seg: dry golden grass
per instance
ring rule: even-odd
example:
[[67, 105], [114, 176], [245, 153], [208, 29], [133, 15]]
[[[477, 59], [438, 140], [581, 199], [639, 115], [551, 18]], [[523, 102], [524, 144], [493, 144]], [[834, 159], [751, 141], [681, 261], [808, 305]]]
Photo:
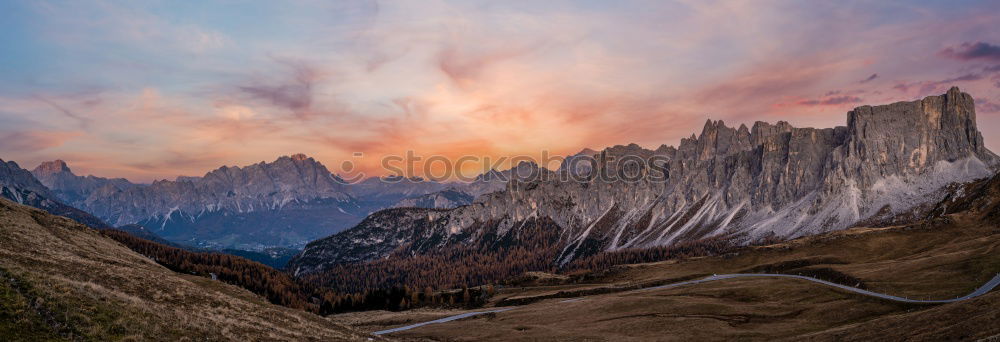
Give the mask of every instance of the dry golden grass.
[[84, 226], [65, 218], [49, 215], [39, 210], [0, 200], [0, 287], [0, 297], [5, 301], [0, 317], [6, 320], [0, 327], [0, 340], [70, 339], [75, 340], [161, 340], [168, 341], [207, 340], [366, 340], [369, 336], [315, 315], [270, 304], [262, 298], [243, 289], [205, 278], [175, 273]]
[[390, 327], [396, 327], [434, 320], [467, 312], [469, 310], [451, 309], [439, 309], [421, 308], [400, 312], [396, 312], [380, 310], [365, 311], [339, 315], [330, 316], [332, 320], [344, 325], [348, 325], [357, 330], [370, 333]]
[[[971, 301], [934, 306], [901, 304], [853, 294], [808, 282], [791, 279], [734, 279], [677, 288], [642, 292], [624, 291], [582, 297], [582, 301], [560, 302], [579, 293], [700, 277], [715, 274], [761, 271], [796, 274], [822, 272], [855, 278], [870, 290], [913, 298], [943, 299], [965, 295], [1000, 272], [1000, 228], [956, 215], [952, 221], [938, 224], [874, 229], [860, 228], [809, 237], [775, 245], [748, 249], [732, 255], [624, 266], [589, 283], [502, 288], [491, 303], [507, 303], [513, 298], [538, 300], [510, 311], [421, 327], [391, 335], [403, 339], [465, 341], [496, 340], [614, 341], [643, 340], [957, 340], [986, 338], [1000, 334], [1000, 294], [996, 291]], [[377, 327], [369, 320], [364, 329], [378, 330], [426, 320], [414, 319], [406, 313], [385, 313], [378, 322], [386, 323]], [[333, 318], [354, 326], [349, 314]], [[422, 316], [434, 316], [425, 311]]]

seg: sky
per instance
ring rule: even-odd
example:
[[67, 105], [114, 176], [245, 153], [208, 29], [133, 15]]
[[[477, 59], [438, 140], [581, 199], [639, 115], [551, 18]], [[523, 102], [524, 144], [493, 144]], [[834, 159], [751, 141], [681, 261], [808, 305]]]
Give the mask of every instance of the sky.
[[492, 157], [571, 153], [632, 142], [651, 149], [699, 133], [706, 119], [723, 120], [730, 126], [783, 120], [800, 127], [831, 127], [845, 124], [847, 111], [857, 106], [919, 99], [958, 86], [976, 99], [978, 123], [989, 149], [1000, 149], [1000, 1], [505, 1], [32, 1], [0, 0], [0, 157], [29, 169], [46, 160], [64, 159], [77, 174], [127, 178], [139, 182], [199, 175], [223, 165], [246, 165], [300, 152], [315, 158], [336, 173], [357, 172], [379, 175], [382, 156], [402, 154]]

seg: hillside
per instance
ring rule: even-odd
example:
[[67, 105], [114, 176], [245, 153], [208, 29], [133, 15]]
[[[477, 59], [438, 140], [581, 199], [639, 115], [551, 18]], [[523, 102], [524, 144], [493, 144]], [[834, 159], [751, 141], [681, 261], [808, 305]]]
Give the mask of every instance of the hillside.
[[207, 278], [175, 273], [91, 229], [74, 221], [0, 199], [0, 304], [0, 340], [39, 340], [58, 339], [81, 340], [311, 340], [365, 340], [366, 336], [316, 315], [270, 304], [267, 300], [242, 289]]
[[[670, 288], [642, 289], [720, 274], [745, 273], [801, 274], [875, 292], [915, 299], [948, 299], [966, 295], [1000, 273], [1000, 220], [1000, 175], [953, 188], [944, 199], [933, 204], [907, 222], [887, 227], [859, 227], [762, 246], [743, 248], [724, 255], [670, 260], [661, 262], [617, 266], [608, 270], [562, 276], [528, 275], [499, 290], [485, 308], [473, 310], [510, 309], [506, 311], [439, 324], [435, 324], [389, 334], [394, 337], [441, 340], [809, 340], [972, 340], [1000, 336], [1000, 291], [995, 290], [975, 299], [939, 305], [906, 304], [860, 295], [801, 280], [763, 278], [731, 279]], [[373, 312], [339, 315], [334, 318], [365, 330], [376, 331], [430, 320], [465, 312], [452, 310], [420, 310], [400, 313]]]

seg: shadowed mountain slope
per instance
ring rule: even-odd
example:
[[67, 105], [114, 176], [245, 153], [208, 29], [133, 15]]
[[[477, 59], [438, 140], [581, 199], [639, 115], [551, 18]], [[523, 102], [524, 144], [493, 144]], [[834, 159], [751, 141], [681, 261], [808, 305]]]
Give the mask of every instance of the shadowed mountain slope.
[[65, 339], [72, 340], [259, 340], [364, 340], [365, 336], [316, 315], [270, 304], [265, 299], [239, 288], [206, 278], [175, 273], [94, 230], [74, 221], [0, 199], [0, 294], [3, 298], [0, 308], [0, 339], [13, 340]]

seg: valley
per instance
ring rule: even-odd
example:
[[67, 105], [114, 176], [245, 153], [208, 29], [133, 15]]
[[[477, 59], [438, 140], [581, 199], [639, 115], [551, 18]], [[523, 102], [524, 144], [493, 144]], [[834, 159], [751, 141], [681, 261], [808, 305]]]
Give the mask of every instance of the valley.
[[1000, 334], [1000, 313], [995, 309], [1000, 303], [1000, 293], [994, 290], [978, 298], [947, 304], [907, 304], [869, 297], [801, 280], [761, 278], [729, 279], [676, 287], [656, 289], [656, 285], [731, 273], [768, 273], [801, 274], [880, 293], [914, 299], [944, 299], [965, 296], [1000, 274], [1000, 229], [992, 222], [981, 220], [981, 216], [961, 212], [942, 219], [882, 228], [856, 228], [770, 245], [746, 248], [724, 255], [620, 266], [588, 277], [554, 277], [545, 285], [537, 283], [528, 285], [510, 284], [501, 288], [485, 307], [466, 311], [418, 309], [413, 311], [348, 313], [332, 316], [335, 320], [365, 331], [385, 330], [466, 312], [505, 309], [509, 310], [391, 333], [386, 336], [412, 340], [603, 340], [652, 339], [661, 340], [720, 339], [759, 340], [862, 340], [895, 336], [889, 340], [936, 340], [986, 338]]

